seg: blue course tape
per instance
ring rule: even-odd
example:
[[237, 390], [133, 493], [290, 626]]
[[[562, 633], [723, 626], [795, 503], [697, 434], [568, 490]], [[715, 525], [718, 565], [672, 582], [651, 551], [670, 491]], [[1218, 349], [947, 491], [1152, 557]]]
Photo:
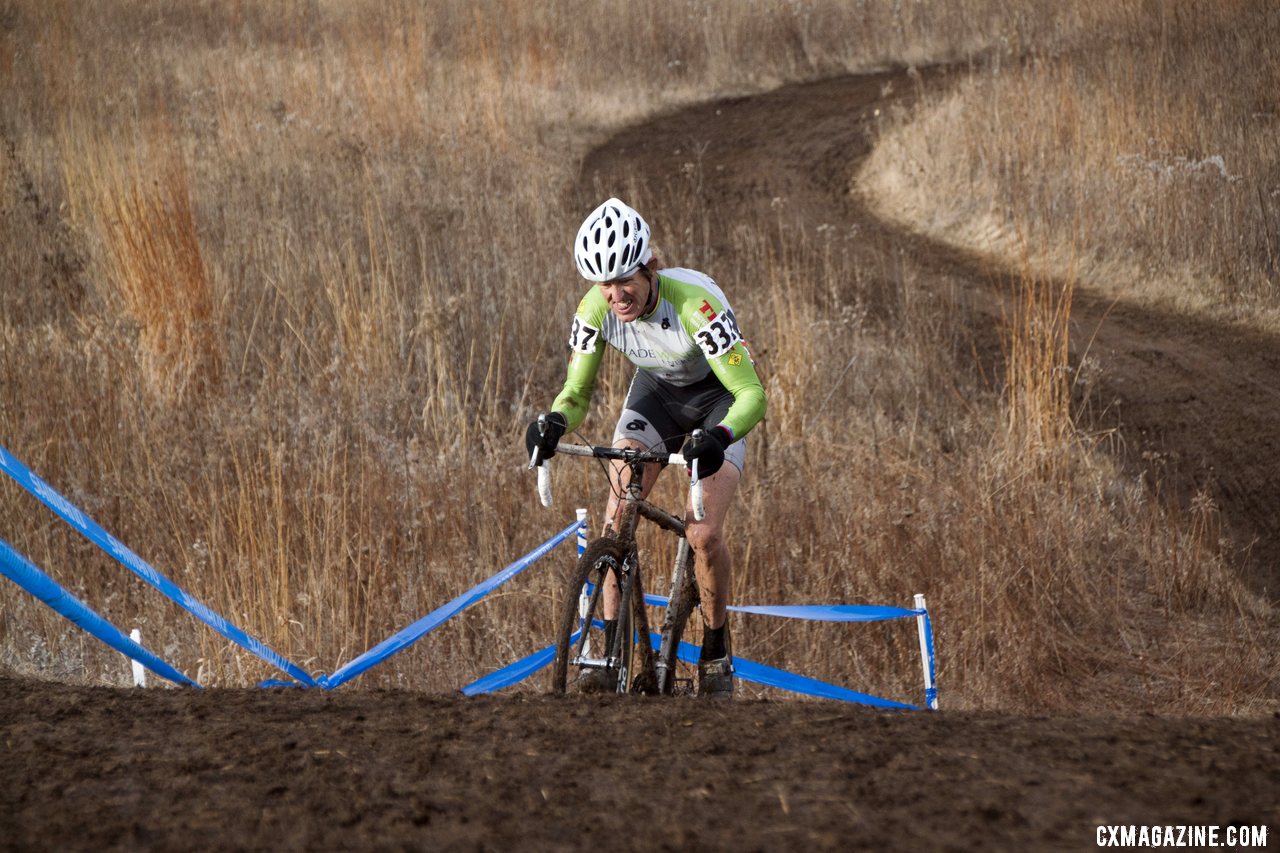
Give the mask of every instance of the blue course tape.
[[198, 684], [131, 639], [66, 590], [3, 540], [0, 540], [0, 574], [4, 575], [70, 621], [108, 645], [160, 676], [181, 685], [199, 687]]
[[836, 622], [863, 622], [882, 621], [919, 616], [921, 611], [893, 607], [872, 605], [786, 605], [767, 606], [729, 606], [729, 610], [753, 614], [806, 620]]
[[[475, 681], [460, 689], [466, 697], [494, 692], [522, 681], [548, 665], [555, 657], [556, 645], [551, 645]], [[580, 634], [580, 630], [571, 634], [570, 643], [576, 642]]]
[[[546, 666], [554, 659], [556, 646], [553, 644], [485, 676], [461, 688], [460, 692], [468, 696], [494, 692], [524, 680]], [[571, 644], [577, 641], [581, 633], [580, 629], [572, 633], [569, 641]], [[603, 630], [604, 626], [603, 622], [597, 619], [591, 623], [598, 629]]]
[[[916, 710], [917, 706], [880, 698], [795, 674], [735, 656], [733, 662], [737, 676], [745, 680], [807, 695], [885, 708]], [[529, 677], [550, 663], [554, 657], [556, 646], [552, 645], [481, 678], [461, 689], [464, 695], [470, 696], [492, 692], [515, 684]], [[682, 641], [677, 656], [686, 662], [696, 665], [700, 651], [698, 647]], [[650, 636], [651, 647], [656, 650], [660, 646], [661, 636], [653, 632]]]
[[257, 639], [248, 635], [208, 608], [154, 569], [35, 474], [4, 448], [0, 446], [0, 468], [19, 484], [92, 542], [100, 547], [124, 566], [228, 639], [306, 685], [312, 686], [316, 683], [311, 676]]
[[[745, 680], [802, 694], [883, 708], [917, 710], [918, 706], [893, 701], [854, 691], [835, 685], [799, 675], [735, 656], [733, 662], [736, 676]], [[700, 651], [698, 647], [682, 641], [677, 656], [687, 663], [696, 664]], [[660, 641], [659, 635], [654, 634], [655, 641]]]
[[494, 589], [521, 572], [571, 535], [578, 529], [579, 523], [575, 521], [562, 531], [537, 548], [511, 564], [497, 574], [460, 595], [445, 605], [433, 611], [350, 662], [331, 675], [320, 677], [319, 682], [321, 686], [331, 689], [353, 678], [412, 644], [450, 618], [480, 600]]
[[[765, 605], [761, 606], [729, 606], [727, 610], [753, 614], [816, 621], [843, 622], [862, 622], [883, 621], [924, 615], [925, 611], [873, 605]], [[645, 594], [646, 604], [659, 607], [669, 607], [669, 599], [659, 595]]]

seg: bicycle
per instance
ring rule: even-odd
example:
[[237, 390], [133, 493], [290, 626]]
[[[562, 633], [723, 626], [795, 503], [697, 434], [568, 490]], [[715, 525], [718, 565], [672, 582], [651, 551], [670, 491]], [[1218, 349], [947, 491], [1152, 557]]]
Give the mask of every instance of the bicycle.
[[[560, 443], [555, 453], [624, 462], [632, 473], [619, 507], [614, 532], [593, 539], [586, 547], [571, 575], [561, 609], [552, 679], [552, 692], [565, 693], [570, 666], [580, 671], [604, 670], [616, 693], [671, 694], [691, 691], [692, 678], [677, 679], [678, 651], [687, 621], [700, 602], [693, 566], [692, 552], [685, 535], [685, 522], [641, 496], [642, 470], [648, 462], [685, 466], [684, 456], [663, 451]], [[657, 653], [652, 648], [636, 534], [640, 517], [679, 537], [668, 602]], [[613, 635], [606, 635], [603, 622], [603, 593], [609, 573], [613, 571], [619, 586], [618, 623]], [[539, 469], [539, 492], [544, 506], [551, 506], [549, 469], [536, 450], [529, 464]], [[695, 460], [691, 481], [691, 494], [695, 520], [703, 518], [701, 488]], [[597, 643], [602, 653], [593, 656]]]

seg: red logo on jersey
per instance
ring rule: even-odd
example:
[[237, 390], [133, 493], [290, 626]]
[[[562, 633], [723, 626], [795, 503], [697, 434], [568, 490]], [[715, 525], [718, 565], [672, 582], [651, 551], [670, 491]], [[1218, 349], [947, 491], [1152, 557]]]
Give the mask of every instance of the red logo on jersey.
[[705, 298], [699, 310], [709, 321], [713, 321], [717, 318], [718, 314], [712, 307]]

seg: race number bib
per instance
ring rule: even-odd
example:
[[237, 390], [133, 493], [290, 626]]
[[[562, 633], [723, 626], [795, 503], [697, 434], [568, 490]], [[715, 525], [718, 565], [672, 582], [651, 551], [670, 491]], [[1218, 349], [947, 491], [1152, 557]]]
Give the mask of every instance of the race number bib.
[[588, 354], [594, 352], [599, 338], [599, 329], [591, 327], [582, 321], [580, 317], [575, 316], [571, 327], [571, 332], [569, 340], [569, 346], [572, 351]]
[[704, 326], [695, 333], [695, 339], [708, 359], [718, 357], [732, 348], [742, 337], [732, 310], [727, 309], [714, 316], [716, 318]]

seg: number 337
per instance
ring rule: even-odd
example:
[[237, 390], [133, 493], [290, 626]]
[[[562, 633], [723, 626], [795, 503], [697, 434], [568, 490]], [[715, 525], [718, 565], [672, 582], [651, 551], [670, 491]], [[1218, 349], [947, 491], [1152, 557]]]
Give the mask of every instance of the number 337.
[[695, 335], [696, 339], [708, 358], [716, 357], [734, 346], [741, 338], [741, 333], [734, 316], [731, 310], [724, 310], [716, 319], [699, 330]]

